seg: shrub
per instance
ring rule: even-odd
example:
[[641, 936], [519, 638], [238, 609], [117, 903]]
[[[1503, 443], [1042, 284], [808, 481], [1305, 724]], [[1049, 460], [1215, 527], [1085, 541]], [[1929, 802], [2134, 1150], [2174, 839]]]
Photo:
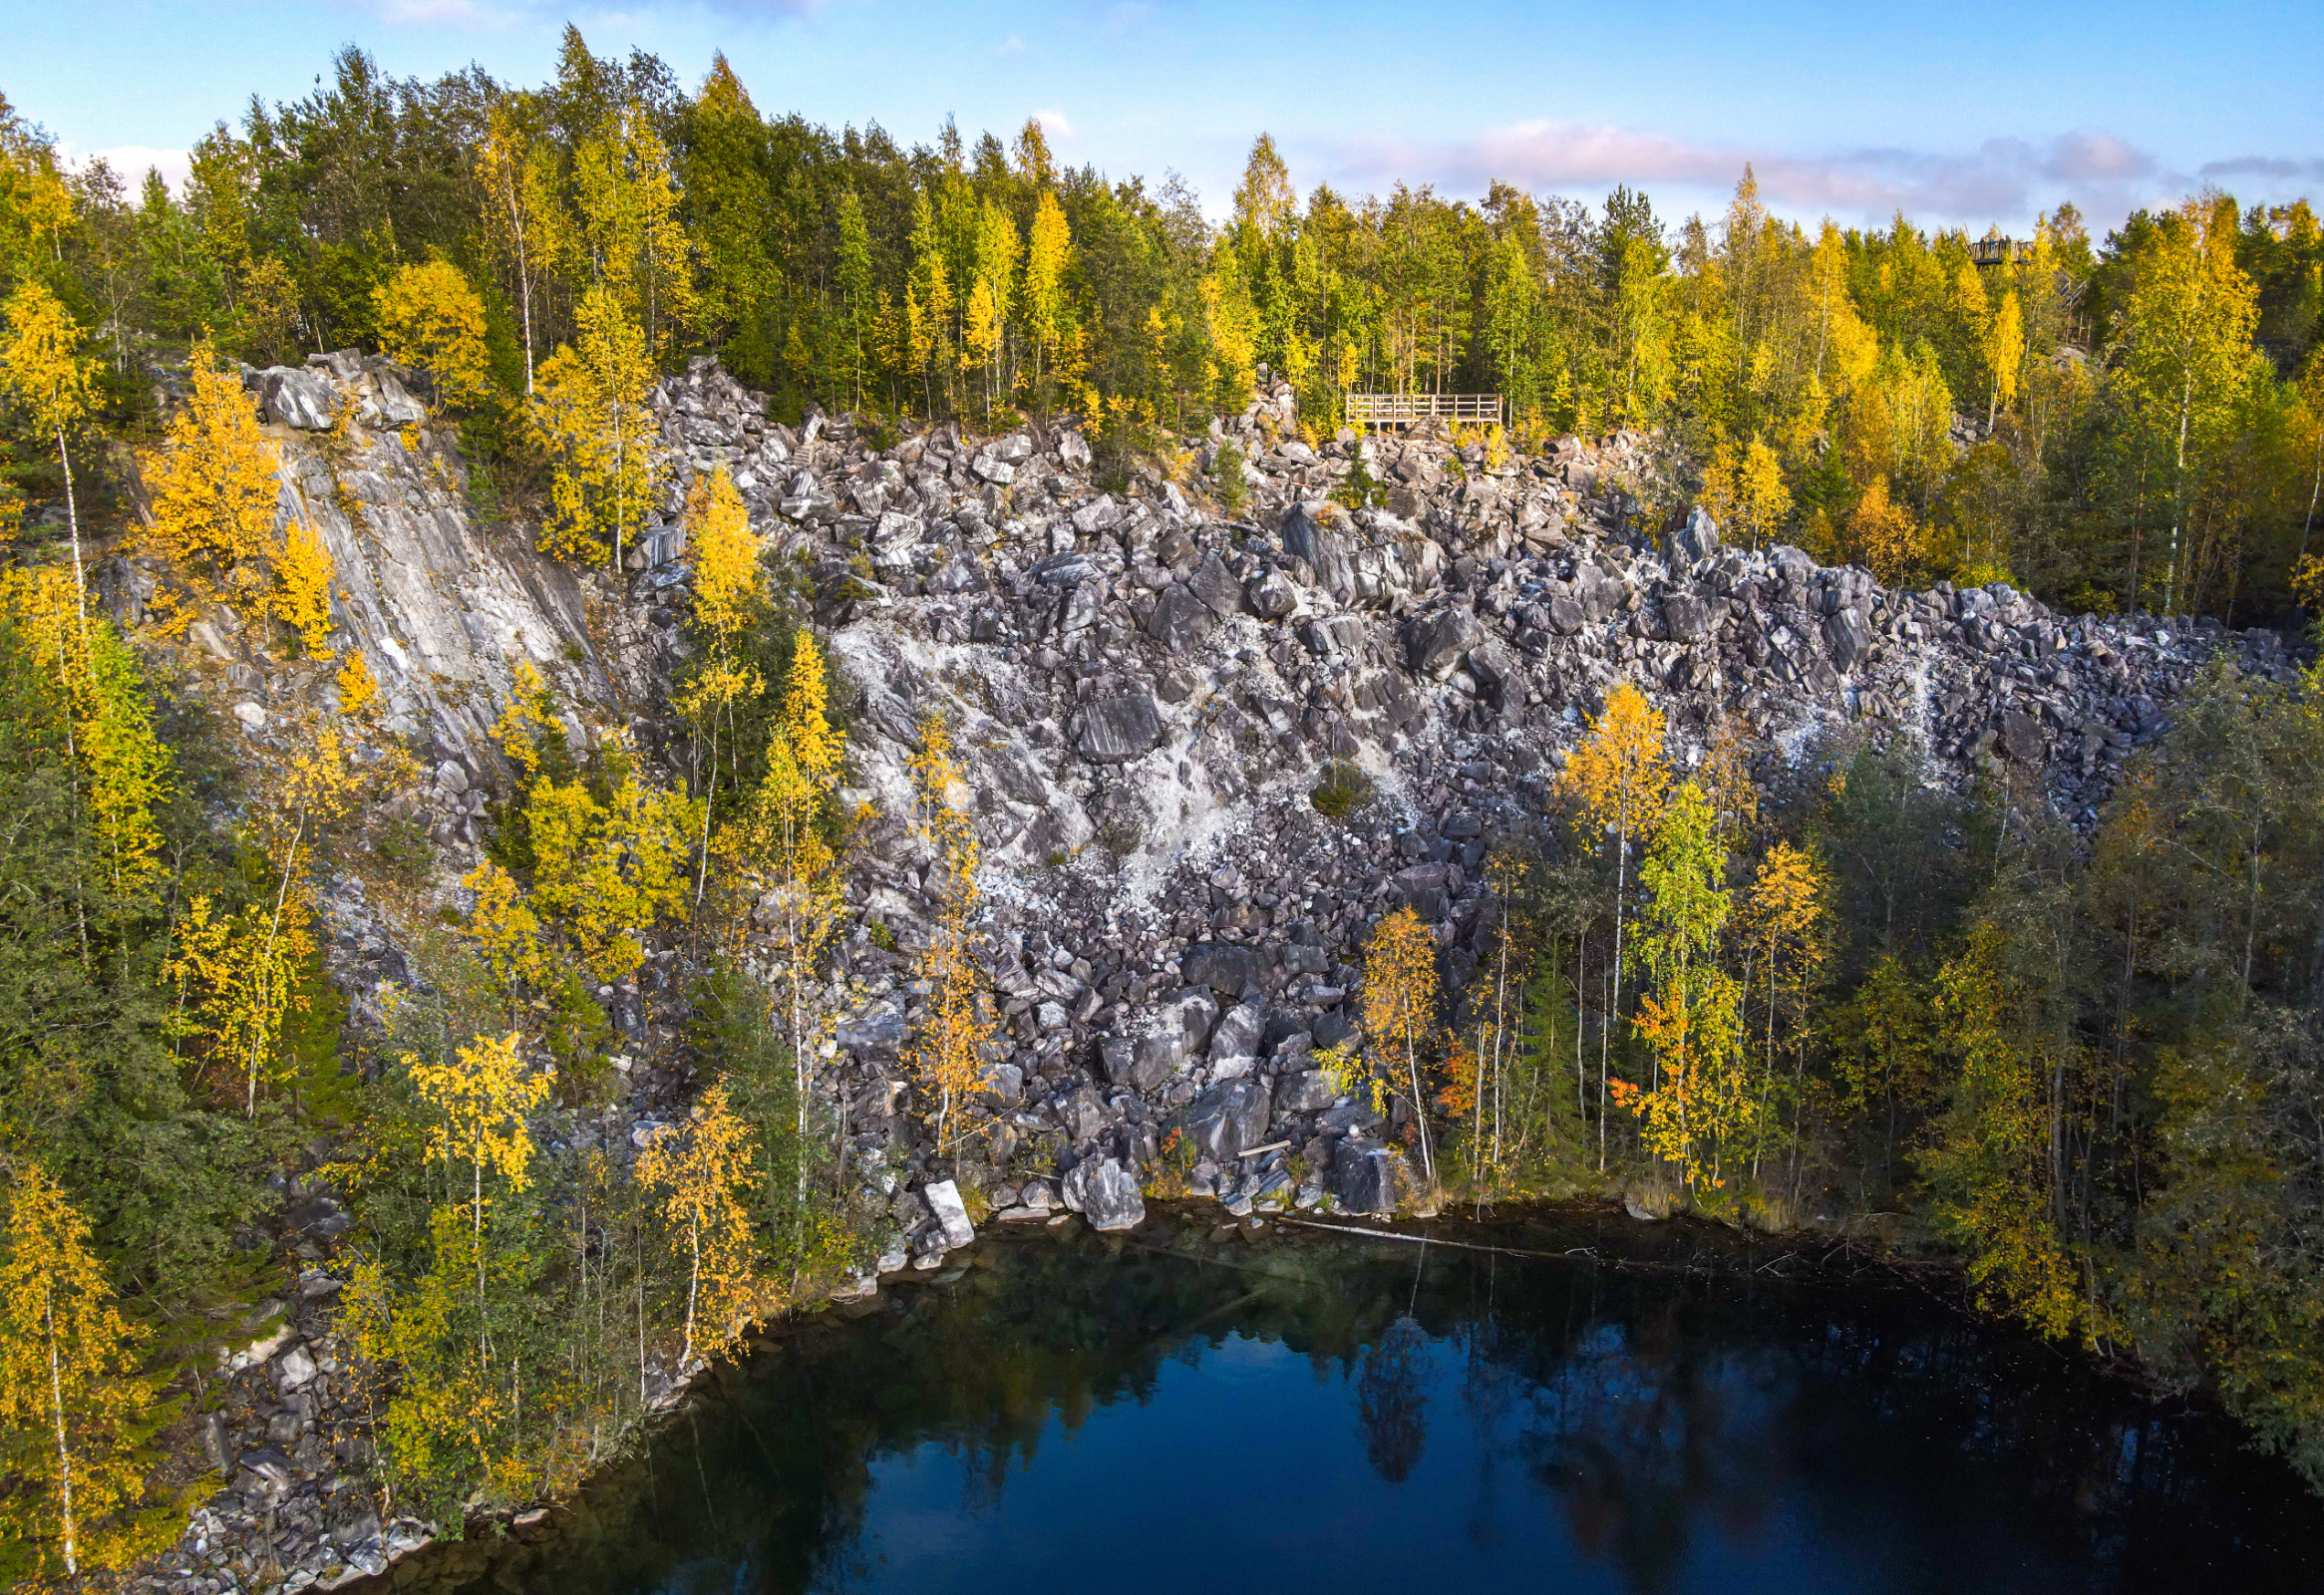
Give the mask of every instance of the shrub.
[[1324, 765], [1321, 782], [1311, 791], [1311, 801], [1317, 811], [1334, 820], [1340, 820], [1372, 800], [1377, 794], [1374, 784], [1361, 768], [1349, 761], [1335, 760]]

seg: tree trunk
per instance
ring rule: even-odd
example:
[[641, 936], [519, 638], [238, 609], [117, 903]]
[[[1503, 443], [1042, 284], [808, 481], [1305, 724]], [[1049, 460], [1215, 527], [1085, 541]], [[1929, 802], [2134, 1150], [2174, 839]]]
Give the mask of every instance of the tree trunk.
[[76, 491], [64, 430], [61, 425], [57, 430], [56, 438], [67, 500], [69, 530], [73, 556], [78, 618], [85, 657], [88, 649], [86, 585], [82, 548], [78, 527]]
[[61, 1384], [61, 1366], [57, 1340], [52, 1286], [44, 1305], [44, 1320], [51, 1377], [54, 1424], [59, 1460], [61, 1504], [64, 1535], [64, 1552], [68, 1576], [78, 1576], [77, 1534], [73, 1490], [73, 1477]]

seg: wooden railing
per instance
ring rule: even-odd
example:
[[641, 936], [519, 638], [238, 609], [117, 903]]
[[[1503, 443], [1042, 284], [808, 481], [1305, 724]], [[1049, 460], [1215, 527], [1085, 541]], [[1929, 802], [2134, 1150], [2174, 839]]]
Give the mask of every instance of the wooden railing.
[[1500, 424], [1503, 420], [1503, 398], [1496, 394], [1396, 394], [1351, 392], [1346, 395], [1345, 421], [1349, 427], [1402, 426], [1428, 420], [1441, 419], [1455, 422]]

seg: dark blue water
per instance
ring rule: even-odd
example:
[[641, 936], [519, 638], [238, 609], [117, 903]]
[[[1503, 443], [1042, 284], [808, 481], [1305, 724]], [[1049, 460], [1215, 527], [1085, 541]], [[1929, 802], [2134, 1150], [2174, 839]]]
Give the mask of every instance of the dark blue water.
[[[823, 1321], [769, 1348], [539, 1546], [509, 1548], [493, 1574], [499, 1588], [576, 1595], [853, 1591], [948, 1595], [1087, 1589], [1114, 1595], [1229, 1590], [1885, 1592], [2324, 1589], [2324, 1507], [2217, 1417], [2155, 1404], [2074, 1359], [1969, 1320], [1928, 1294], [1879, 1284], [1786, 1284], [1731, 1256], [1721, 1275], [1528, 1259], [1272, 1230], [1250, 1241], [1162, 1223], [1128, 1244], [996, 1236], [968, 1270], [938, 1283], [899, 1286], [852, 1322]], [[1620, 1222], [1564, 1218], [1507, 1227], [1494, 1238], [1534, 1250], [1684, 1248], [1677, 1231], [1638, 1238]]]

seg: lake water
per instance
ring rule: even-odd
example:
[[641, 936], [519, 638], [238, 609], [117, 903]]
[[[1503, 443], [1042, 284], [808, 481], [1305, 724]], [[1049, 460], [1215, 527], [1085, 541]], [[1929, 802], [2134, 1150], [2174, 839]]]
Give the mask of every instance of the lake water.
[[[1086, 1590], [1118, 1595], [1235, 1591], [1881, 1592], [2324, 1589], [2324, 1505], [2217, 1417], [2148, 1400], [2073, 1358], [1968, 1319], [1929, 1293], [1881, 1281], [1785, 1283], [1709, 1232], [1554, 1214], [1460, 1236], [1537, 1252], [1589, 1247], [1600, 1259], [1541, 1259], [1272, 1227], [1254, 1237], [1163, 1218], [1126, 1241], [999, 1233], [941, 1279], [892, 1285], [856, 1316], [824, 1315], [738, 1368], [637, 1464], [603, 1481], [545, 1542], [498, 1551], [492, 1585], [542, 1595], [752, 1595], [822, 1590], [957, 1595]], [[1669, 1266], [1706, 1242], [1732, 1255], [1714, 1276]]]

